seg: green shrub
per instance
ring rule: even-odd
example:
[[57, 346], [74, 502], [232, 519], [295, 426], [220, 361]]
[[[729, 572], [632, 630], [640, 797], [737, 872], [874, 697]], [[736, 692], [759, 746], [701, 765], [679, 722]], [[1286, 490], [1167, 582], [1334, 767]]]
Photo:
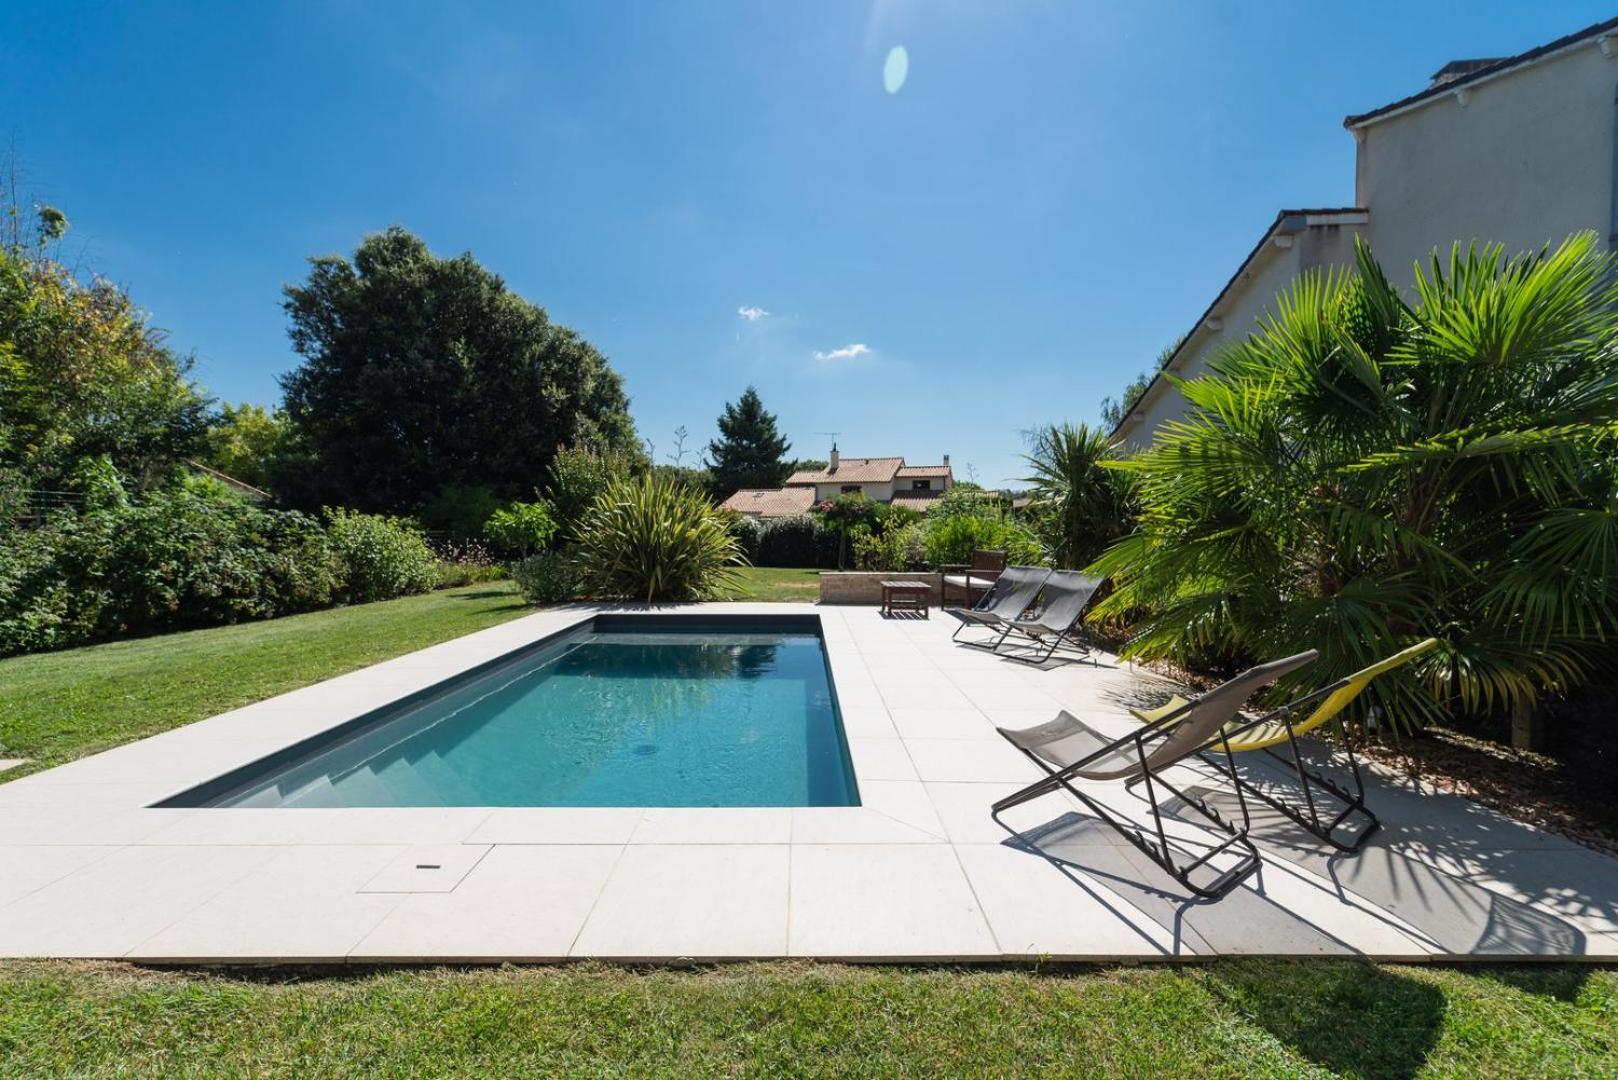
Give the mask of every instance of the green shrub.
[[533, 605], [544, 605], [565, 603], [578, 598], [580, 591], [578, 570], [570, 555], [562, 551], [542, 550], [521, 560], [512, 567], [511, 575], [526, 603]]
[[736, 540], [745, 558], [754, 565], [767, 565], [759, 561], [761, 542], [765, 528], [764, 522], [760, 519], [733, 513], [729, 513], [726, 518], [727, 529]]
[[935, 519], [930, 514], [923, 531], [926, 562], [933, 566], [968, 563], [974, 550], [1004, 550], [1011, 565], [1038, 565], [1046, 559], [1037, 538], [1028, 529], [1004, 516], [997, 509], [990, 513], [960, 513]]
[[823, 525], [816, 516], [805, 514], [767, 520], [761, 525], [756, 565], [768, 567], [817, 568], [831, 569], [836, 567], [842, 536]]
[[605, 598], [627, 598], [648, 601], [706, 599], [734, 590], [740, 582], [732, 567], [744, 562], [739, 545], [727, 529], [723, 515], [701, 494], [676, 481], [647, 474], [638, 479], [615, 479], [598, 498], [578, 526], [576, 556], [583, 586], [588, 595]]
[[547, 546], [558, 531], [558, 525], [547, 502], [514, 502], [493, 512], [484, 525], [484, 534], [507, 553], [524, 556]]
[[368, 602], [429, 591], [437, 584], [437, 560], [419, 527], [409, 519], [328, 508], [325, 512], [331, 542], [345, 568], [346, 598], [352, 602]]
[[268, 617], [327, 606], [343, 589], [343, 568], [319, 523], [303, 514], [262, 510], [207, 483], [188, 482], [173, 490], [148, 493], [135, 502], [88, 498], [86, 512], [58, 511], [36, 528], [9, 528], [0, 534], [0, 652], [21, 652]]
[[867, 571], [910, 571], [924, 568], [927, 562], [925, 542], [921, 528], [913, 524], [906, 524], [877, 533], [863, 532], [854, 537], [852, 546], [854, 567]]
[[545, 495], [564, 540], [571, 540], [576, 533], [577, 526], [599, 497], [614, 481], [629, 478], [635, 464], [627, 454], [612, 451], [600, 452], [588, 447], [565, 447], [559, 449], [549, 468]]

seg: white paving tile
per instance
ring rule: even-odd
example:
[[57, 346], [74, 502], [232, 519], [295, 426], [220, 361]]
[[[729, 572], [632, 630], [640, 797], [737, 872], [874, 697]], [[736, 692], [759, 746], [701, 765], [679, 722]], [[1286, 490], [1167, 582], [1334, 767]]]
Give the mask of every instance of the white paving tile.
[[515, 844], [565, 844], [620, 845], [628, 842], [644, 811], [637, 808], [506, 808], [493, 811], [465, 840], [474, 843]]
[[917, 780], [917, 774], [906, 748], [906, 744], [902, 739], [866, 738], [849, 737], [848, 742], [850, 755], [855, 771], [857, 780]]
[[0, 913], [0, 956], [117, 958], [275, 856], [276, 849], [244, 847], [125, 847], [7, 905]]
[[1040, 771], [1010, 744], [997, 736], [986, 739], [906, 739], [906, 745], [918, 775], [923, 781], [956, 782], [1030, 782], [1041, 777]]
[[992, 726], [980, 710], [893, 708], [891, 712], [892, 724], [900, 736], [909, 739], [981, 739], [996, 737]]
[[407, 895], [349, 955], [355, 960], [558, 960], [566, 957], [624, 848], [610, 845], [521, 845], [495, 846], [451, 893]]
[[0, 908], [119, 850], [116, 846], [20, 846], [0, 847]]
[[684, 957], [703, 959], [784, 955], [787, 944], [789, 845], [661, 845], [626, 847], [570, 953], [576, 957], [653, 958]]
[[1031, 852], [1002, 844], [964, 844], [954, 847], [1003, 953], [1009, 956], [1102, 959], [1192, 955], [1194, 950], [1175, 933], [1109, 890], [1097, 880], [1077, 870], [1060, 865]]
[[458, 844], [415, 846], [405, 849], [360, 888], [360, 892], [381, 893], [442, 893], [452, 891], [490, 850], [490, 845]]
[[790, 955], [863, 959], [987, 957], [1001, 954], [950, 845], [792, 845]]
[[898, 734], [885, 707], [876, 707], [868, 706], [856, 708], [841, 707], [840, 711], [845, 735], [850, 738], [860, 737], [877, 738], [897, 738]]
[[272, 859], [127, 952], [132, 959], [181, 960], [185, 959], [311, 961], [344, 956], [400, 902], [396, 895], [360, 893], [359, 887], [399, 853], [396, 849], [382, 846], [323, 846], [281, 848]]
[[628, 839], [630, 844], [784, 844], [790, 841], [792, 809], [784, 807], [749, 808], [647, 808]]

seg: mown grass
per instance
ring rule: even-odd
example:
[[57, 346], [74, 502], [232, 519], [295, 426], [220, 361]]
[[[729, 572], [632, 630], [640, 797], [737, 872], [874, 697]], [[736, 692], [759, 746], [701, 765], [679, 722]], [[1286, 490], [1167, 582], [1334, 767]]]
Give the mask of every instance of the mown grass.
[[819, 571], [813, 569], [746, 567], [738, 571], [743, 582], [734, 599], [750, 601], [793, 602], [816, 602], [819, 597]]
[[282, 618], [0, 660], [0, 755], [31, 758], [31, 765], [0, 774], [1, 781], [178, 726], [502, 622], [527, 612], [510, 583], [496, 582]]
[[637, 971], [596, 965], [541, 969], [422, 969], [325, 974], [161, 972], [110, 964], [16, 963], [0, 965], [0, 1069], [10, 1075], [211, 1075], [382, 1076], [452, 1075], [707, 1076], [1364, 1076], [1611, 1076], [1618, 1067], [1618, 971], [1588, 968], [1420, 968], [1337, 962], [1246, 961], [1205, 966], [1028, 970], [859, 968], [832, 965], [760, 964], [691, 971]]

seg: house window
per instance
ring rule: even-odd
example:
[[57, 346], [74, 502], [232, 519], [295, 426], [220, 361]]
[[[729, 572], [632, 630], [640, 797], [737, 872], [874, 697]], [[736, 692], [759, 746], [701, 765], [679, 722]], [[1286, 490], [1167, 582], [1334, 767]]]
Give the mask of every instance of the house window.
[[842, 494], [856, 494], [861, 493], [861, 486], [857, 484], [842, 485], [840, 490]]
[[930, 490], [930, 479], [916, 479], [912, 481], [912, 490], [921, 491]]

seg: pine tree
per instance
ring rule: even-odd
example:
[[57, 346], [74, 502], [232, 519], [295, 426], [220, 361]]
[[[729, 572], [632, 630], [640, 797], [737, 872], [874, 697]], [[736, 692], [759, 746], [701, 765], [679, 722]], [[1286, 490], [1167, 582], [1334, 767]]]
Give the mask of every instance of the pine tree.
[[715, 494], [722, 498], [742, 488], [773, 488], [782, 486], [790, 472], [783, 456], [791, 447], [778, 433], [775, 415], [765, 411], [755, 389], [749, 385], [736, 403], [727, 403], [718, 421], [720, 438], [707, 446], [708, 466], [712, 474]]

